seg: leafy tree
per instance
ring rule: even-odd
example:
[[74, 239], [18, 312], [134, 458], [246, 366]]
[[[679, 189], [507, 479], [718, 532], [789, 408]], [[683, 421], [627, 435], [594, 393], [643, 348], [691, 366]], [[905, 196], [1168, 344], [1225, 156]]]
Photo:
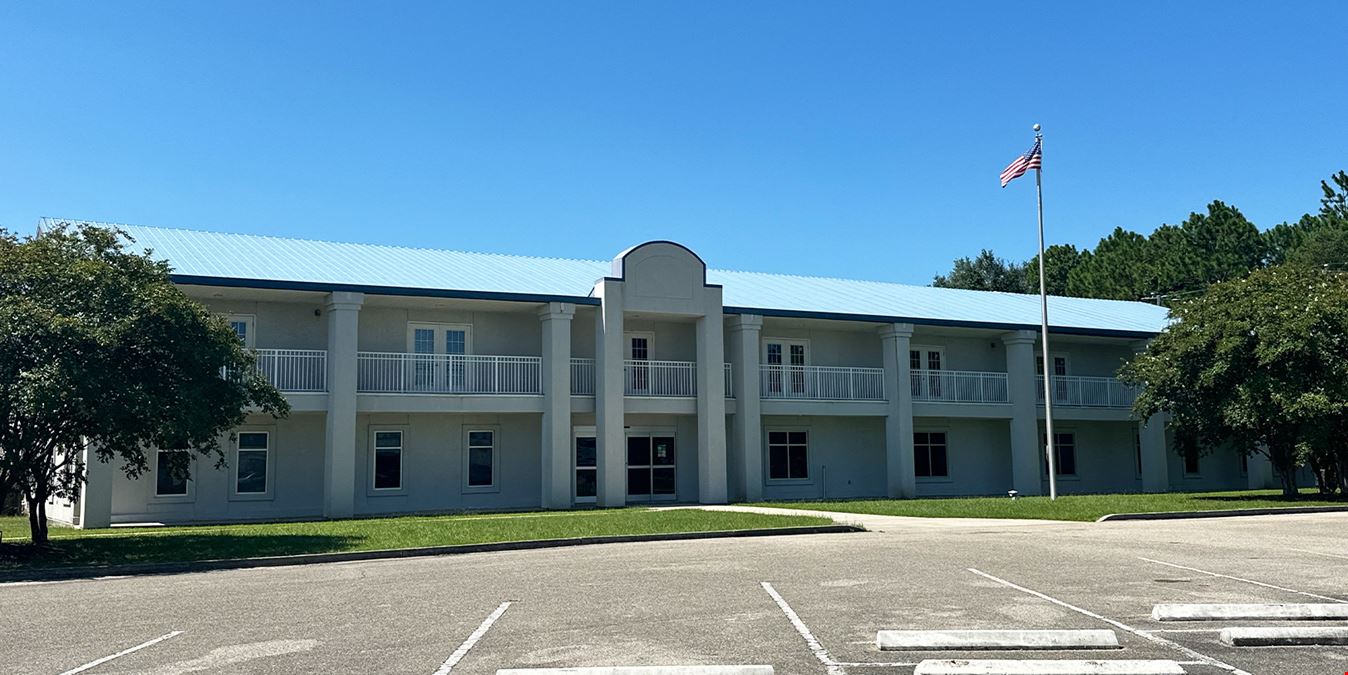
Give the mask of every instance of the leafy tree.
[[[1266, 251], [1266, 264], [1275, 265], [1291, 260], [1295, 252], [1315, 234], [1323, 230], [1348, 230], [1348, 172], [1341, 171], [1331, 177], [1331, 181], [1321, 181], [1322, 198], [1320, 211], [1315, 215], [1307, 214], [1295, 223], [1283, 223], [1271, 228], [1263, 234]], [[1321, 256], [1313, 251], [1304, 255], [1313, 260]], [[1324, 247], [1327, 242], [1319, 241], [1310, 245], [1317, 248]], [[1326, 260], [1318, 264], [1334, 262]]]
[[[1074, 246], [1069, 244], [1050, 245], [1045, 250], [1045, 285], [1047, 294], [1062, 296], [1068, 295], [1068, 278], [1072, 270], [1081, 264], [1083, 253]], [[1036, 255], [1023, 266], [1025, 278], [1023, 283], [1027, 293], [1037, 293], [1039, 288], [1038, 256]]]
[[1178, 432], [1193, 435], [1210, 447], [1229, 445], [1243, 452], [1266, 453], [1281, 476], [1285, 495], [1296, 495], [1295, 469], [1320, 447], [1328, 430], [1348, 419], [1348, 275], [1295, 266], [1284, 266], [1255, 271], [1246, 277], [1214, 284], [1200, 297], [1178, 303], [1172, 310], [1174, 322], [1120, 372], [1125, 381], [1143, 386], [1133, 410], [1141, 418], [1168, 411]]
[[1206, 286], [1212, 283], [1242, 276], [1259, 267], [1264, 256], [1264, 243], [1256, 226], [1237, 209], [1220, 201], [1213, 201], [1207, 208], [1207, 214], [1192, 213], [1181, 226], [1184, 235], [1183, 260], [1179, 266], [1183, 272], [1176, 285], [1162, 288], [1167, 291]]
[[1017, 293], [1038, 292], [1038, 284], [1036, 280], [1033, 291], [1029, 291], [1025, 286], [1025, 275], [1022, 265], [996, 257], [991, 250], [983, 249], [976, 258], [971, 259], [966, 257], [955, 260], [952, 271], [947, 275], [938, 275], [934, 278], [932, 286], [976, 290], [1013, 292]]
[[[0, 470], [26, 499], [34, 544], [47, 542], [45, 504], [51, 497], [70, 498], [84, 479], [83, 451], [100, 461], [119, 461], [126, 476], [136, 477], [147, 471], [147, 448], [183, 448], [225, 462], [219, 438], [242, 423], [249, 406], [279, 417], [290, 411], [283, 397], [256, 373], [253, 356], [244, 349], [229, 326], [172, 285], [167, 264], [123, 250], [122, 233], [89, 226], [62, 226], [22, 239], [0, 229]], [[189, 453], [172, 453], [180, 461], [170, 468], [178, 477], [187, 477]]]

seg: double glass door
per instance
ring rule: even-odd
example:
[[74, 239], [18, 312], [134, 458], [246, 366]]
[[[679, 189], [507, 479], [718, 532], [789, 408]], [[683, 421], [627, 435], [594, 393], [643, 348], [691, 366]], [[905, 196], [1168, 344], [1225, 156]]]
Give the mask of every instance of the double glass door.
[[[627, 500], [631, 502], [675, 500], [677, 492], [675, 438], [667, 433], [627, 432], [626, 441]], [[574, 438], [575, 503], [594, 503], [597, 496], [597, 443], [593, 432], [577, 434]]]
[[806, 370], [807, 360], [807, 344], [803, 341], [770, 340], [764, 343], [764, 362], [768, 367], [765, 374], [765, 386], [769, 395], [780, 396], [803, 396], [807, 391]]
[[673, 500], [676, 496], [675, 440], [671, 435], [629, 432], [626, 439], [627, 461], [627, 501], [644, 501]]
[[464, 389], [467, 376], [465, 358], [469, 344], [469, 333], [467, 327], [437, 324], [409, 324], [409, 346], [412, 353], [411, 374], [415, 391], [450, 392]]

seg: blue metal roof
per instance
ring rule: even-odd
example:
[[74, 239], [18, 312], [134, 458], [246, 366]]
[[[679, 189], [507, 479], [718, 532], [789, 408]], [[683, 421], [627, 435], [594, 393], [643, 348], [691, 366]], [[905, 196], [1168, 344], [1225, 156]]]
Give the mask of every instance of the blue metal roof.
[[[449, 295], [527, 299], [565, 299], [585, 302], [595, 282], [611, 272], [609, 261], [546, 258], [308, 240], [127, 225], [105, 225], [125, 230], [136, 242], [135, 248], [150, 248], [156, 258], [168, 260], [178, 281], [250, 286], [360, 290], [411, 295]], [[891, 283], [708, 269], [708, 283], [722, 285], [726, 311], [789, 316], [817, 316], [879, 321], [908, 321], [925, 324], [1037, 328], [1039, 323], [1039, 296], [916, 286]], [[1137, 302], [1051, 297], [1049, 301], [1050, 325], [1057, 331], [1089, 334], [1142, 335], [1160, 332], [1168, 322], [1165, 308]], [[38, 227], [49, 228], [60, 222], [89, 222], [44, 218]]]

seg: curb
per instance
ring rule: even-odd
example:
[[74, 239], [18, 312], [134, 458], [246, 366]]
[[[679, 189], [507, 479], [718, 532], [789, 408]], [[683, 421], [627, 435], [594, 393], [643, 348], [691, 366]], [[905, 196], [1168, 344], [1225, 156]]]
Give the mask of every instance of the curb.
[[1139, 520], [1162, 520], [1252, 516], [1288, 514], [1306, 514], [1340, 512], [1348, 512], [1348, 506], [1308, 506], [1304, 507], [1273, 507], [1203, 511], [1188, 511], [1110, 514], [1098, 518], [1095, 522], [1105, 522]]
[[382, 550], [321, 553], [249, 558], [65, 568], [40, 569], [11, 573], [0, 573], [0, 583], [22, 581], [49, 581], [119, 575], [145, 575], [272, 567], [464, 554], [473, 553], [527, 550], [603, 544], [651, 542], [865, 532], [864, 528], [851, 525], [820, 525], [811, 526], [631, 535], [614, 535], [485, 543]]

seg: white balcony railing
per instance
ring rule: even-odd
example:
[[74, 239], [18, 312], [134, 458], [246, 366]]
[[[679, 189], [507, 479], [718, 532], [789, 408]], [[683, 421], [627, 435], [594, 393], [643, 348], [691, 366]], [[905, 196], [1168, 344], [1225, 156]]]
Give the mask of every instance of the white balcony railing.
[[1007, 373], [968, 371], [927, 370], [915, 370], [910, 373], [911, 389], [914, 401], [923, 401], [984, 404], [1009, 402]]
[[579, 358], [570, 358], [570, 365], [571, 395], [595, 396], [595, 359]]
[[624, 365], [624, 394], [630, 396], [676, 397], [691, 397], [696, 395], [696, 364], [692, 362], [647, 360], [625, 360]]
[[[1093, 407], [1130, 408], [1137, 394], [1135, 389], [1113, 377], [1055, 376], [1052, 383], [1053, 404], [1074, 407]], [[1041, 404], [1044, 400], [1044, 378], [1040, 375], [1036, 380], [1037, 401]]]
[[256, 369], [265, 379], [282, 392], [326, 392], [327, 351], [321, 350], [268, 349], [253, 350], [256, 357]]
[[883, 369], [873, 368], [769, 365], [764, 363], [760, 368], [760, 391], [762, 398], [771, 399], [832, 400], [865, 400], [872, 401], [885, 400]]
[[366, 393], [424, 393], [490, 395], [541, 395], [541, 358], [528, 356], [503, 356], [374, 352], [359, 352], [357, 362], [357, 390]]

